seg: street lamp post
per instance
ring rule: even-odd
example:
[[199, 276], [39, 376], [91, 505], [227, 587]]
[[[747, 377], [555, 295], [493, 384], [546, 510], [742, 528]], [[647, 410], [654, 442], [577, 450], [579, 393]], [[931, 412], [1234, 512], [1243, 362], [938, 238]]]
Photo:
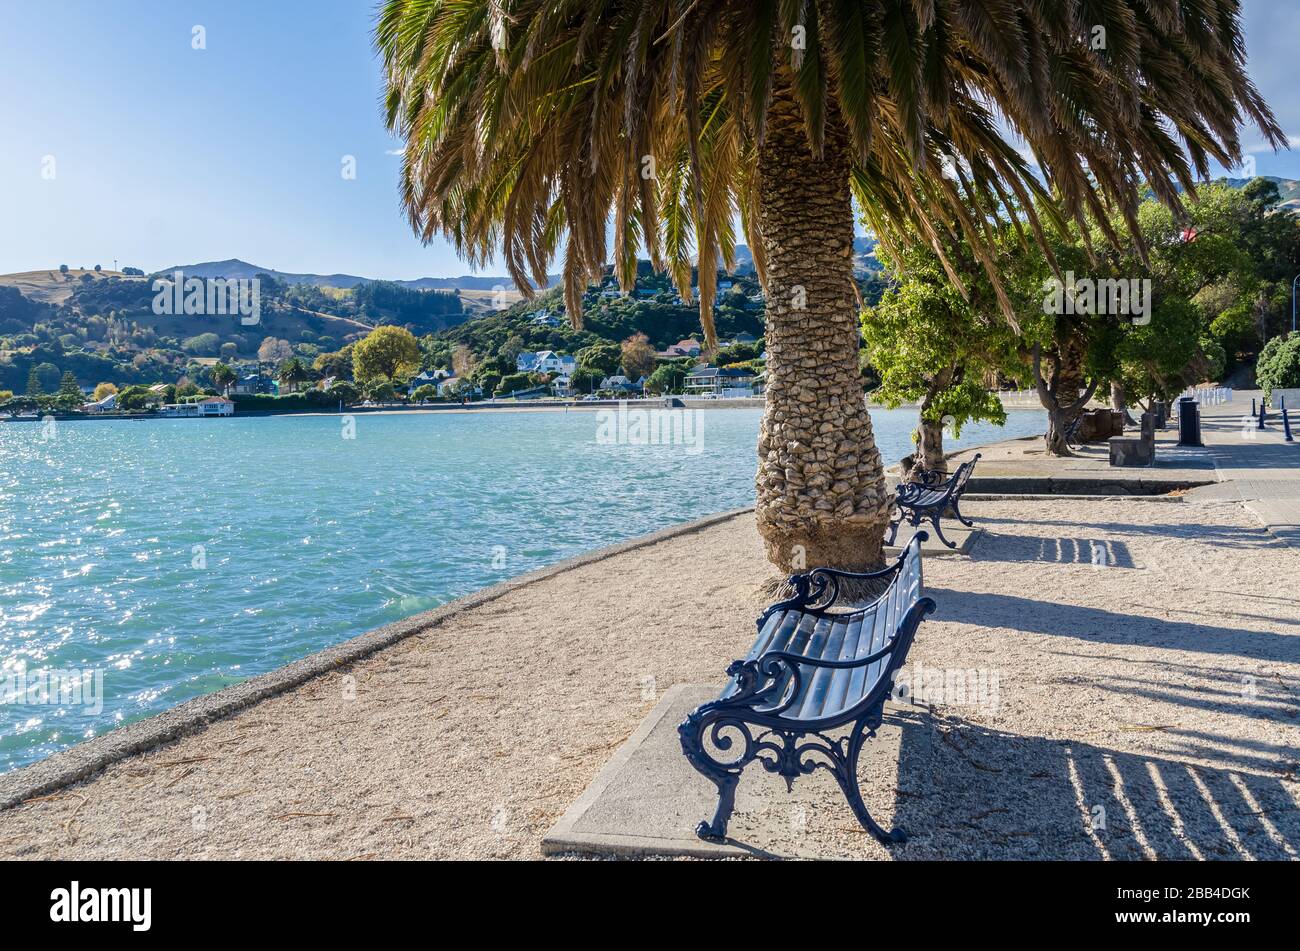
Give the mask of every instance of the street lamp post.
[[1296, 332], [1296, 285], [1297, 281], [1300, 281], [1300, 275], [1297, 275], [1295, 279], [1293, 279], [1293, 321], [1292, 332]]

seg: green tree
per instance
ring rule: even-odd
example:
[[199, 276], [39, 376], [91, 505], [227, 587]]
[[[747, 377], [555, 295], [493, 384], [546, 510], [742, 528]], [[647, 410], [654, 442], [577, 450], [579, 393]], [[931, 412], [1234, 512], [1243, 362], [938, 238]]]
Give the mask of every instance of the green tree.
[[646, 383], [646, 392], [652, 394], [674, 394], [682, 391], [687, 370], [679, 363], [674, 361], [660, 364], [648, 377]]
[[79, 402], [83, 399], [83, 395], [74, 373], [70, 371], [65, 371], [61, 378], [57, 395], [61, 398], [70, 399]]
[[600, 373], [602, 377], [614, 375], [618, 372], [623, 356], [623, 351], [621, 345], [611, 342], [602, 342], [579, 350], [576, 355], [576, 367], [580, 370], [585, 369]]
[[1265, 398], [1271, 400], [1273, 389], [1287, 389], [1300, 387], [1300, 333], [1289, 333], [1269, 340], [1261, 352], [1257, 367], [1257, 383], [1265, 392]]
[[25, 392], [27, 396], [33, 397], [41, 395], [44, 393], [36, 367], [33, 365], [28, 374]]
[[1004, 424], [1006, 416], [1002, 402], [985, 384], [991, 376], [1016, 369], [1020, 363], [1021, 340], [1005, 322], [987, 319], [989, 312], [997, 307], [991, 286], [979, 272], [967, 245], [948, 249], [949, 260], [965, 263], [966, 297], [948, 279], [936, 254], [917, 243], [907, 245], [898, 259], [886, 257], [887, 264], [899, 277], [897, 283], [886, 290], [877, 306], [864, 309], [861, 324], [867, 359], [881, 381], [872, 396], [886, 406], [918, 405], [920, 417], [912, 438], [918, 449], [906, 463], [904, 477], [911, 479], [921, 470], [947, 471], [943, 445], [944, 428], [950, 427], [955, 437], [972, 419]]
[[392, 381], [412, 375], [418, 371], [420, 358], [419, 345], [414, 336], [406, 329], [393, 326], [381, 326], [372, 331], [362, 340], [355, 344], [352, 354], [353, 374], [358, 381], [370, 381], [384, 379]]
[[[734, 264], [736, 212], [767, 294], [768, 384], [759, 444], [757, 520], [770, 560], [785, 571], [809, 565], [864, 567], [879, 563], [891, 498], [861, 392], [852, 255], [854, 197], [877, 233], [888, 220], [911, 222], [924, 234], [949, 227], [982, 246], [982, 227], [960, 207], [969, 192], [1049, 202], [1048, 190], [1000, 130], [1023, 139], [1042, 160], [1052, 194], [1071, 217], [1099, 203], [1135, 213], [1142, 179], [1171, 206], [1212, 159], [1233, 167], [1242, 160], [1238, 118], [1250, 116], [1277, 147], [1286, 139], [1246, 73], [1237, 0], [1200, 0], [1194, 5], [1125, 0], [1091, 6], [1024, 0], [890, 0], [802, 3], [643, 0], [558, 5], [548, 0], [385, 0], [375, 29], [384, 64], [389, 128], [406, 140], [401, 189], [412, 226], [424, 238], [442, 232], [473, 262], [482, 263], [499, 247], [517, 287], [546, 286], [548, 264], [562, 254], [566, 312], [580, 329], [585, 286], [603, 277], [611, 223], [615, 275], [625, 290], [634, 285], [639, 247], [688, 295], [696, 262], [706, 351], [716, 350], [713, 307], [718, 263]], [[1093, 24], [1105, 29], [1106, 50], [1090, 48]], [[1024, 223], [1041, 244], [1046, 226], [1037, 215]], [[1001, 284], [987, 254], [980, 256], [992, 284]]]

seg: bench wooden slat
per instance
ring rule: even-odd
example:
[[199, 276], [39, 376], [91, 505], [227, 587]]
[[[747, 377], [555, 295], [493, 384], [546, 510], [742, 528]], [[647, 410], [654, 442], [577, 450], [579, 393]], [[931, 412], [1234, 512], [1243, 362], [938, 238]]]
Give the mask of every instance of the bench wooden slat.
[[[812, 615], [799, 615], [798, 625], [784, 650], [797, 654], [807, 654], [809, 645], [822, 619]], [[782, 702], [787, 700], [793, 681], [793, 674], [787, 673], [778, 679], [779, 689], [773, 693]]]
[[[791, 710], [799, 709], [798, 717], [802, 719], [811, 719], [817, 717], [824, 704], [834, 671], [826, 668], [805, 668], [805, 675], [802, 702], [792, 705]], [[826, 639], [818, 657], [839, 660], [840, 652], [849, 624], [850, 617], [842, 617], [832, 620]]]
[[[828, 688], [822, 713], [826, 715], [834, 715], [847, 707], [846, 698], [854, 670], [835, 670]], [[864, 621], [869, 615], [855, 614], [849, 624], [844, 637], [838, 659], [847, 661], [856, 658], [860, 641], [863, 635]]]

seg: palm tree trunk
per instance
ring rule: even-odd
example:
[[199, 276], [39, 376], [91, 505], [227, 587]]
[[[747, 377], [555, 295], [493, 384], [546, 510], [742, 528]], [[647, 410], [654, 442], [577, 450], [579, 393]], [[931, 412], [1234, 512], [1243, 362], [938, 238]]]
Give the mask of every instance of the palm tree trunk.
[[839, 118], [828, 116], [822, 157], [812, 155], [801, 116], [787, 85], [779, 82], [769, 110], [765, 140], [759, 151], [759, 228], [767, 261], [767, 367], [766, 406], [758, 443], [757, 518], [769, 560], [786, 573], [825, 565], [853, 570], [877, 566], [883, 561], [882, 542], [891, 503], [859, 377], [857, 312], [852, 277], [853, 218], [849, 186], [849, 145]]

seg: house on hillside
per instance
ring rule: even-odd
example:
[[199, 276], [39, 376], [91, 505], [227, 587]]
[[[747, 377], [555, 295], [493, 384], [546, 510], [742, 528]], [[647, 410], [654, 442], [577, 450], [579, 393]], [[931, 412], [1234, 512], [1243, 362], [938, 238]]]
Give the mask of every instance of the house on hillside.
[[684, 339], [675, 344], [669, 346], [665, 352], [666, 356], [671, 358], [690, 357], [696, 357], [700, 355], [701, 351], [701, 346], [699, 342], [691, 339]]
[[721, 368], [711, 365], [695, 367], [686, 377], [684, 387], [686, 395], [706, 396], [718, 398], [739, 398], [752, 396], [754, 383], [757, 378], [752, 372], [738, 368]]
[[517, 372], [540, 373], [570, 375], [576, 370], [576, 357], [566, 354], [560, 354], [550, 350], [519, 354], [516, 361]]
[[573, 393], [571, 377], [567, 375], [561, 375], [554, 378], [550, 383], [551, 390], [554, 396], [562, 398], [572, 397]]
[[563, 322], [560, 317], [545, 309], [528, 316], [531, 317], [530, 324], [534, 326], [542, 326], [552, 328], [560, 327]]
[[428, 385], [437, 386], [439, 381], [451, 375], [448, 370], [442, 369], [431, 371], [421, 371], [421, 373], [411, 379], [407, 388], [407, 394], [412, 395], [414, 391], [422, 386]]
[[621, 395], [626, 394], [632, 394], [638, 391], [637, 386], [627, 376], [619, 374], [607, 377], [602, 380], [599, 386], [599, 391], [606, 391]]

